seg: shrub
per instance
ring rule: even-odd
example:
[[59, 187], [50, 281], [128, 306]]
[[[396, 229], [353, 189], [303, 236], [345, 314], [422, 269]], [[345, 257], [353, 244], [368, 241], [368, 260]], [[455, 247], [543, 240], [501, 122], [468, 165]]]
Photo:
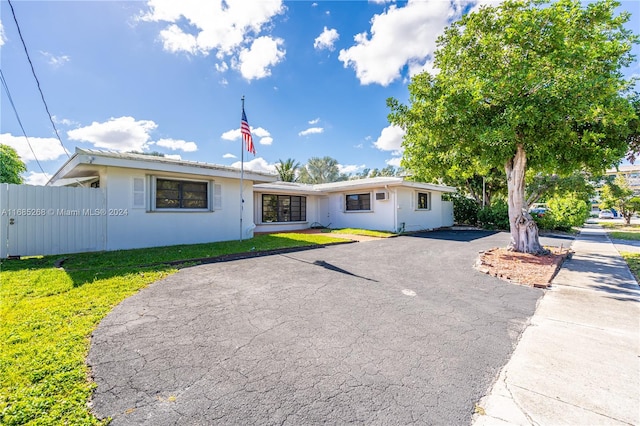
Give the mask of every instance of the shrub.
[[547, 228], [550, 229], [555, 229], [567, 231], [571, 229], [572, 226], [582, 226], [589, 216], [590, 210], [588, 203], [583, 200], [578, 198], [574, 194], [562, 197], [555, 197], [550, 199], [548, 203], [555, 223], [553, 228]]
[[548, 210], [543, 214], [538, 214], [532, 213], [531, 215], [537, 225], [539, 229], [550, 230], [556, 229], [557, 224], [554, 213], [550, 210]]
[[453, 202], [453, 207], [454, 219], [456, 223], [461, 224], [476, 225], [478, 221], [478, 215], [479, 207], [476, 201], [463, 195], [457, 194], [458, 193], [448, 195], [448, 200]]
[[508, 204], [503, 200], [496, 200], [490, 205], [478, 211], [478, 222], [483, 228], [490, 229], [494, 229], [509, 230]]

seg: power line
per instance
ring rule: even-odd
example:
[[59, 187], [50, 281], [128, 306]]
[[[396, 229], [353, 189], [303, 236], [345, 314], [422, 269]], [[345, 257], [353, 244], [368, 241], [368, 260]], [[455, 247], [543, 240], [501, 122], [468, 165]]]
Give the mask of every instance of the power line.
[[28, 137], [22, 123], [14, 103], [12, 98], [5, 78], [1, 68], [0, 70], [0, 80], [5, 91], [9, 101], [14, 111], [16, 118], [25, 138], [30, 149], [42, 173], [46, 174], [37, 157], [31, 145]]
[[68, 158], [70, 158], [69, 154], [66, 149], [61, 139], [57, 128], [50, 112], [38, 79], [32, 62], [24, 39], [21, 32], [11, 0], [8, 0], [12, 13], [13, 18], [17, 28], [18, 32], [20, 38], [31, 69], [32, 73], [37, 84], [37, 87], [44, 105], [46, 111], [55, 132], [56, 137], [58, 140]]

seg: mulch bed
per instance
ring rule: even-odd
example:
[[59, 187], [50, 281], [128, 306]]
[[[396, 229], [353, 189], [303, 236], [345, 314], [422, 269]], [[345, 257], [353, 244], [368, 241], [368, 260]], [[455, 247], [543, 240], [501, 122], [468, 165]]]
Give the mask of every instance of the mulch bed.
[[544, 247], [551, 252], [546, 255], [536, 255], [509, 251], [505, 248], [496, 248], [479, 253], [479, 257], [474, 266], [479, 271], [513, 283], [541, 288], [548, 288], [552, 280], [560, 268], [562, 264], [571, 254], [570, 250], [560, 247]]

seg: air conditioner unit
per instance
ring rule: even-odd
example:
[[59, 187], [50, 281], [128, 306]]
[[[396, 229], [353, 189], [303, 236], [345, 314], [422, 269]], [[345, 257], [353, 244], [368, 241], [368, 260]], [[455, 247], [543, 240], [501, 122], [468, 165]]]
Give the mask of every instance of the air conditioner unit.
[[389, 198], [389, 194], [387, 191], [383, 191], [381, 192], [376, 192], [375, 195], [375, 200], [378, 201], [387, 201]]

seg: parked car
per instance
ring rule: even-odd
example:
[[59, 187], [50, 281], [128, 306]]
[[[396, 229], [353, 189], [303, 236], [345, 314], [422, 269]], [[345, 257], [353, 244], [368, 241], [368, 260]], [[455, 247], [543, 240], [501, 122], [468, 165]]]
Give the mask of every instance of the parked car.
[[543, 217], [548, 211], [548, 207], [544, 204], [533, 204], [529, 210], [529, 213], [533, 216]]
[[600, 210], [599, 216], [598, 214], [599, 219], [613, 219], [614, 217], [614, 216], [611, 210], [602, 210], [601, 212]]

